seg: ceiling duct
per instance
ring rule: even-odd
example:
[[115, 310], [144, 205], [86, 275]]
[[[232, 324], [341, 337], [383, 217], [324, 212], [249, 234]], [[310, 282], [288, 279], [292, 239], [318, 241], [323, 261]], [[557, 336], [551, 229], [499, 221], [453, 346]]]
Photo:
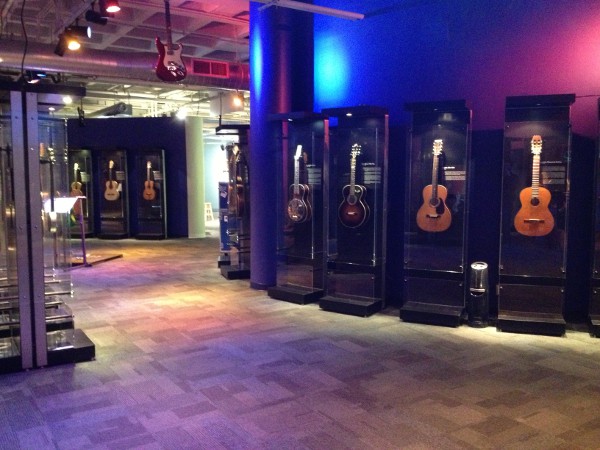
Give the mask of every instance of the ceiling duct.
[[88, 115], [88, 117], [103, 117], [126, 116], [132, 116], [132, 105], [123, 102], [119, 102], [115, 104], [99, 110], [93, 112]]
[[[29, 43], [24, 63], [25, 69], [55, 72], [108, 79], [139, 81], [146, 83], [150, 82], [165, 85], [157, 77], [154, 70], [157, 57], [155, 53], [129, 52], [112, 52], [83, 48], [77, 52], [60, 57], [54, 54], [54, 46], [36, 43]], [[240, 90], [249, 90], [249, 64], [237, 63], [227, 63], [229, 68], [227, 77], [218, 77], [213, 74], [208, 75], [201, 75], [189, 70], [186, 78], [180, 82], [171, 84], [190, 88], [199, 87], [209, 87]], [[3, 60], [0, 67], [11, 68], [20, 71], [24, 48], [24, 42], [0, 40], [1, 45], [0, 56]], [[197, 66], [199, 59], [183, 59], [189, 69], [193, 62]], [[206, 62], [215, 63], [211, 59]]]

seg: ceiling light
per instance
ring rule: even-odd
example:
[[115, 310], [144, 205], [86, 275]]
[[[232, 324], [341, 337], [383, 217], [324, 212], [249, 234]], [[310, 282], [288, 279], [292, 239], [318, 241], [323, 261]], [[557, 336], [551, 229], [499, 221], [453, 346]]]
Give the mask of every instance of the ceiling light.
[[63, 96], [62, 100], [65, 105], [69, 105], [72, 104], [73, 100], [71, 96], [67, 95], [65, 96]]
[[180, 107], [176, 113], [176, 117], [181, 120], [185, 119], [186, 118], [188, 113], [188, 109], [185, 107]]
[[87, 38], [91, 38], [92, 33], [91, 31], [91, 27], [87, 26], [72, 25], [65, 30], [66, 33], [74, 37]]
[[100, 13], [104, 16], [105, 18], [104, 13], [115, 13], [120, 11], [121, 9], [118, 0], [99, 0]]
[[47, 78], [47, 74], [45, 72], [39, 71], [35, 71], [27, 70], [25, 73], [25, 80], [30, 84], [35, 84], [39, 82], [41, 80]]
[[243, 108], [244, 102], [244, 97], [242, 93], [237, 92], [233, 97], [232, 102], [233, 106], [239, 108]]

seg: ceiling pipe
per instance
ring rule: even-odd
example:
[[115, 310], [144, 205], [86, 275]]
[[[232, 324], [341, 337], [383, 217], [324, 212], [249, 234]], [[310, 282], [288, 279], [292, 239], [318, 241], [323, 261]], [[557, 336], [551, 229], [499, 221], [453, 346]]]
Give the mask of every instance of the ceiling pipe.
[[[35, 70], [62, 73], [109, 80], [117, 79], [122, 80], [131, 80], [133, 85], [137, 81], [164, 86], [166, 84], [191, 89], [212, 87], [226, 89], [249, 90], [249, 64], [237, 63], [229, 63], [230, 71], [230, 78], [219, 78], [191, 74], [189, 59], [183, 58], [184, 62], [188, 68], [188, 73], [185, 79], [177, 83], [166, 83], [159, 80], [155, 73], [155, 65], [159, 54], [136, 52], [111, 52], [86, 48], [82, 48], [75, 53], [67, 53], [63, 58], [54, 54], [54, 46], [40, 43], [29, 43], [25, 60], [24, 68], [28, 70]], [[24, 42], [0, 40], [0, 59], [0, 68], [8, 68], [20, 71], [24, 48]]]

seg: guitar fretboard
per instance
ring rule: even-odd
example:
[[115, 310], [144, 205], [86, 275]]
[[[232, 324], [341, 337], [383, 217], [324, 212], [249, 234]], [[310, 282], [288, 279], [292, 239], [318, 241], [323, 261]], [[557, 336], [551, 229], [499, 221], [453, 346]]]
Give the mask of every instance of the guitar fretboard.
[[300, 170], [299, 157], [295, 157], [294, 177], [294, 184], [293, 191], [294, 195], [299, 195], [299, 178]]
[[436, 154], [433, 155], [432, 179], [431, 186], [432, 186], [431, 195], [432, 200], [437, 200], [438, 196], [438, 176], [439, 160], [439, 156]]
[[540, 154], [533, 154], [532, 175], [532, 183], [531, 187], [532, 199], [539, 198], [539, 186], [540, 158]]

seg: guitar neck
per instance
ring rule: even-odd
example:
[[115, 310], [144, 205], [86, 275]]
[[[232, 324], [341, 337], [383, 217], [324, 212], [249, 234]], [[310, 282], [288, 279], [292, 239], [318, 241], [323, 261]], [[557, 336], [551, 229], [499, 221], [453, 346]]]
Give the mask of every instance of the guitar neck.
[[433, 154], [432, 180], [431, 184], [432, 188], [431, 190], [432, 194], [432, 199], [437, 199], [438, 195], [437, 196], [438, 186], [438, 181], [439, 159], [439, 155]]
[[293, 191], [294, 195], [299, 195], [299, 177], [300, 169], [299, 158], [298, 156], [295, 160], [294, 175], [294, 184]]
[[532, 175], [532, 184], [531, 186], [532, 198], [537, 198], [539, 195], [539, 183], [540, 161], [540, 154], [533, 154]]
[[350, 175], [350, 193], [354, 195], [355, 187], [355, 183], [356, 163], [356, 157], [357, 156], [353, 155], [351, 161], [351, 165], [350, 170], [351, 168]]
[[170, 5], [169, 0], [164, 0], [165, 6], [165, 13], [166, 27], [167, 35], [168, 51], [172, 51], [173, 44], [172, 39], [171, 23], [170, 12]]

